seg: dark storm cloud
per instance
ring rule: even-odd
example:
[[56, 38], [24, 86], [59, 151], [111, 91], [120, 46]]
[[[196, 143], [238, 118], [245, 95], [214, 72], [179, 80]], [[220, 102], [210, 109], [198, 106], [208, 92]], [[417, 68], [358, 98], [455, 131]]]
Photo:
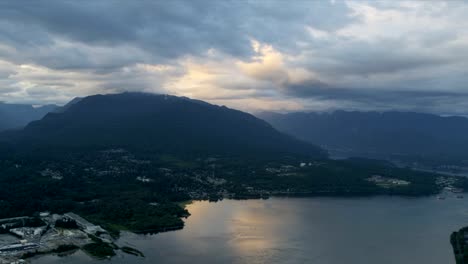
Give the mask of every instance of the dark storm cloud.
[[424, 67], [439, 66], [444, 64], [453, 62], [454, 58], [445, 54], [438, 54], [435, 52], [427, 52], [416, 49], [412, 50], [402, 46], [400, 41], [385, 41], [384, 45], [376, 45], [361, 41], [355, 41], [344, 46], [340, 45], [333, 47], [325, 48], [316, 60], [306, 61], [304, 66], [326, 74], [346, 74], [367, 75], [383, 73], [391, 73]]
[[406, 110], [420, 112], [429, 112], [450, 115], [467, 115], [466, 107], [468, 107], [468, 90], [456, 91], [452, 91], [413, 89], [396, 89], [386, 88], [382, 89], [355, 87], [333, 87], [320, 82], [308, 83], [291, 85], [285, 89], [288, 96], [303, 98], [308, 98], [319, 101], [337, 102], [329, 108], [347, 109], [352, 110], [358, 109], [365, 110]]
[[[468, 26], [466, 22], [467, 4], [463, 2], [335, 1], [202, 1], [66, 1], [51, 0], [47, 1], [0, 1], [0, 100], [31, 101], [63, 102], [75, 96], [82, 96], [92, 93], [132, 90], [175, 93], [207, 99], [211, 98], [230, 99], [273, 98], [278, 101], [301, 100], [307, 108], [307, 99], [336, 105], [344, 101], [351, 108], [387, 108], [420, 109], [425, 111], [460, 112], [466, 110], [468, 73]], [[252, 42], [271, 47], [271, 58], [255, 49]], [[250, 64], [254, 65], [243, 72], [237, 66]], [[263, 55], [265, 60], [255, 66]], [[206, 92], [199, 91], [206, 87]]]
[[344, 88], [334, 87], [318, 82], [312, 84], [306, 83], [299, 85], [292, 85], [287, 88], [288, 95], [304, 98], [311, 97], [330, 100], [330, 99], [358, 101], [364, 103], [377, 103], [381, 102], [386, 103], [393, 103], [399, 100], [408, 99], [406, 100], [421, 99], [439, 98], [460, 97], [468, 97], [468, 91], [453, 92], [445, 91], [436, 91], [416, 90], [404, 89], [406, 90], [384, 89], [360, 88], [352, 87]]
[[[331, 13], [329, 19], [324, 19], [323, 12], [330, 5], [326, 2], [301, 5], [288, 5], [288, 8], [282, 8], [283, 2], [255, 1], [119, 1], [117, 5], [115, 1], [39, 1], [33, 2], [9, 1], [0, 3], [0, 19], [3, 33], [0, 37], [1, 41], [24, 50], [45, 46], [46, 54], [29, 54], [28, 58], [39, 64], [45, 64], [53, 68], [111, 67], [113, 62], [103, 65], [93, 64], [87, 54], [75, 47], [66, 49], [62, 48], [47, 51], [47, 47], [54, 44], [54, 37], [60, 37], [67, 40], [93, 46], [113, 47], [125, 45], [144, 50], [147, 60], [155, 62], [188, 54], [197, 55], [204, 54], [208, 49], [213, 48], [234, 56], [244, 57], [252, 54], [250, 43], [252, 36], [264, 42], [281, 44], [283, 48], [295, 48], [294, 40], [305, 33], [304, 24], [315, 23], [317, 27], [336, 28], [348, 21], [339, 9]], [[131, 61], [114, 61], [117, 68]], [[142, 61], [144, 56], [137, 56], [134, 61]], [[116, 56], [123, 55], [116, 52]]]

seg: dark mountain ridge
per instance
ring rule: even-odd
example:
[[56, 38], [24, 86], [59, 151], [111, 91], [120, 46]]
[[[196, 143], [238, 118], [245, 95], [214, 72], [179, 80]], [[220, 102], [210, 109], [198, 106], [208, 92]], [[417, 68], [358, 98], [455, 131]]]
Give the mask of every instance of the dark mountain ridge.
[[28, 124], [29, 122], [43, 118], [48, 112], [54, 111], [58, 107], [55, 105], [48, 105], [37, 107], [33, 107], [32, 105], [22, 104], [9, 104], [0, 102], [0, 131], [11, 129], [16, 129], [21, 128]]
[[336, 111], [331, 113], [301, 112], [282, 114], [267, 112], [256, 115], [271, 124], [277, 129], [301, 139], [331, 150], [336, 149], [353, 153], [366, 153], [370, 156], [380, 154], [439, 158], [437, 157], [465, 158], [468, 153], [468, 119], [463, 117], [444, 117], [431, 114], [408, 112], [368, 112], [346, 111]]
[[326, 152], [319, 148], [279, 132], [266, 122], [246, 113], [221, 106], [212, 105], [205, 102], [176, 96], [139, 93], [124, 93], [108, 95], [96, 95], [83, 98], [65, 108], [60, 111], [47, 114], [43, 119], [31, 123], [19, 132], [3, 133], [3, 141], [12, 142], [15, 146], [28, 147], [48, 148], [127, 147], [156, 152], [199, 155], [197, 154], [264, 155], [293, 154], [307, 155], [317, 158], [326, 157]]

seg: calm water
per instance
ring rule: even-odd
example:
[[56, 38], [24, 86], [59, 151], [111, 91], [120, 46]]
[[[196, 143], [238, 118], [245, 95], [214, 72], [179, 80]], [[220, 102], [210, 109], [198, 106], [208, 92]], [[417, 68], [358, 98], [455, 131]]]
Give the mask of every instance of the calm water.
[[[234, 201], [228, 200], [216, 203], [198, 202], [187, 206], [192, 215], [187, 220], [184, 230], [148, 236], [124, 234], [119, 241], [119, 245], [128, 245], [139, 248], [147, 257], [141, 258], [125, 255], [120, 255], [105, 263], [277, 263], [352, 264], [406, 264], [424, 263], [429, 264], [454, 264], [449, 238], [451, 232], [468, 224], [468, 199], [447, 198], [446, 200], [438, 200], [433, 197], [413, 199], [394, 197], [376, 197], [357, 199], [319, 198], [290, 199], [275, 198], [267, 200]], [[83, 253], [79, 252], [67, 257], [47, 256], [34, 260], [33, 264], [52, 263], [104, 263], [93, 260]]]

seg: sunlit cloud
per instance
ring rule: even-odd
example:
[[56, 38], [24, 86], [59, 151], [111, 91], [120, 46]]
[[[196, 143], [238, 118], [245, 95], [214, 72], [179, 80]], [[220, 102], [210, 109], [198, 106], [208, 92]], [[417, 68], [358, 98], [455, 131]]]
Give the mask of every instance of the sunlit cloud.
[[26, 5], [15, 2], [0, 2], [0, 101], [40, 104], [54, 103], [63, 104], [74, 97], [100, 93], [112, 93], [126, 91], [139, 91], [172, 94], [191, 97], [248, 111], [279, 110], [285, 111], [346, 109], [377, 110], [387, 109], [466, 114], [468, 72], [468, 23], [466, 19], [468, 4], [461, 2], [383, 1], [337, 1], [293, 2], [286, 8], [280, 3], [259, 1], [240, 4], [236, 2], [192, 2], [184, 1], [127, 3], [117, 6], [110, 1], [89, 3], [50, 1], [47, 10], [38, 5]]

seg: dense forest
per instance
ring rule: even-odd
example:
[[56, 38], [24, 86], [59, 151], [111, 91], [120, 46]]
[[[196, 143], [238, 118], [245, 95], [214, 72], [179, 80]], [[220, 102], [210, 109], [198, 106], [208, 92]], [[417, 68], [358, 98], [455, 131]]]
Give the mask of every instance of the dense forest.
[[[201, 156], [195, 159], [185, 159], [170, 155], [160, 155], [144, 153], [136, 153], [123, 149], [109, 149], [98, 151], [71, 152], [42, 155], [38, 152], [25, 156], [6, 155], [0, 161], [0, 218], [33, 215], [41, 211], [50, 211], [56, 213], [74, 211], [99, 224], [116, 234], [123, 229], [139, 232], [155, 232], [183, 228], [182, 218], [190, 215], [179, 203], [189, 200], [204, 199], [217, 200], [225, 198], [243, 199], [248, 198], [266, 198], [272, 195], [307, 196], [330, 195], [339, 196], [384, 194], [418, 196], [438, 193], [442, 187], [435, 184], [436, 175], [398, 168], [384, 162], [360, 159], [338, 161], [328, 160], [304, 160], [300, 158], [290, 157], [278, 159], [246, 159], [218, 156]], [[412, 183], [404, 186], [383, 187], [367, 180], [374, 175], [403, 180]], [[458, 182], [460, 188], [467, 184], [460, 178]]]
[[168, 153], [179, 156], [217, 155], [258, 156], [267, 156], [274, 157], [293, 154], [325, 159], [328, 155], [323, 149], [284, 134], [276, 130], [264, 121], [244, 112], [182, 97], [137, 93], [123, 93], [110, 95], [95, 95], [84, 98], [59, 111], [47, 114], [43, 119], [28, 124], [23, 130], [0, 134], [0, 142], [12, 144], [16, 149], [21, 149], [28, 153], [33, 148], [54, 148], [73, 149], [122, 147], [155, 153]]

